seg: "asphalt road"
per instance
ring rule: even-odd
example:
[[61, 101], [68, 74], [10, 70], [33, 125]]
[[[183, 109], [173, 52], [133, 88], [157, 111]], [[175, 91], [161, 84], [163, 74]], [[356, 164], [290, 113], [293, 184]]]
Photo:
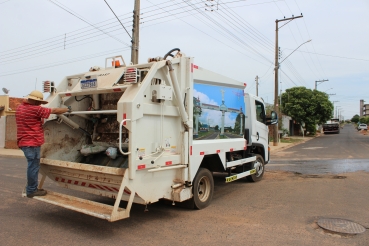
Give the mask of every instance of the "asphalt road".
[[361, 134], [355, 129], [353, 125], [349, 124], [343, 127], [340, 134], [324, 134], [319, 137], [310, 140], [303, 143], [281, 151], [272, 154], [270, 164], [266, 165], [268, 170], [278, 170], [298, 172], [306, 174], [339, 173], [361, 171], [359, 170], [369, 171], [369, 136]]
[[[32, 199], [20, 197], [25, 181], [26, 161], [22, 158], [5, 158], [0, 156], [0, 183], [1, 187], [0, 200], [0, 245], [149, 245], [321, 245], [369, 245], [369, 231], [355, 235], [334, 234], [320, 229], [315, 222], [321, 218], [340, 218], [350, 220], [369, 228], [368, 190], [369, 184], [369, 172], [359, 172], [332, 174], [306, 174], [274, 170], [268, 170], [261, 182], [251, 183], [239, 180], [228, 184], [224, 183], [224, 175], [215, 175], [215, 191], [212, 204], [204, 210], [192, 210], [179, 206], [172, 206], [165, 203], [158, 203], [148, 206], [149, 212], [144, 212], [144, 206], [133, 204], [130, 218], [112, 223]], [[328, 135], [311, 140], [302, 145], [290, 148], [284, 151], [294, 152], [287, 157], [282, 155], [275, 157], [275, 161], [285, 161], [289, 159], [309, 161], [309, 155], [298, 157], [300, 149], [323, 146], [326, 138], [344, 144], [345, 138], [341, 139], [346, 130], [350, 133], [350, 129], [345, 127], [340, 135]], [[351, 158], [345, 155], [346, 160], [365, 159], [365, 152], [353, 152]], [[60, 192], [60, 188], [47, 179], [44, 189]], [[317, 160], [321, 154], [326, 161], [330, 155], [328, 150], [316, 153], [312, 157]], [[91, 196], [90, 199], [111, 204], [113, 200]], [[364, 136], [361, 143], [368, 144], [369, 136]], [[338, 144], [336, 148], [346, 148]], [[300, 162], [300, 167], [306, 165]]]
[[219, 133], [220, 132], [210, 132], [212, 133], [208, 133], [210, 134], [206, 136], [201, 139], [207, 139], [205, 140], [212, 139], [216, 139], [218, 137]]

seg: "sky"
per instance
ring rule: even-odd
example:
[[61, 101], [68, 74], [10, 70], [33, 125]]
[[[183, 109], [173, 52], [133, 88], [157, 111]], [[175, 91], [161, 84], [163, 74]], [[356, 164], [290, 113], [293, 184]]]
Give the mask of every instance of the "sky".
[[[256, 94], [255, 76], [259, 77], [259, 95], [268, 103], [274, 103], [274, 69], [276, 20], [303, 15], [290, 22], [284, 21], [279, 22], [279, 43], [280, 51], [279, 88], [283, 91], [294, 86], [304, 86], [314, 90], [315, 81], [329, 80], [318, 84], [317, 89], [330, 94], [330, 99], [339, 109], [346, 120], [359, 112], [360, 99], [369, 102], [369, 0], [344, 1], [340, 0], [211, 0], [141, 0], [139, 63], [145, 63], [149, 57], [163, 56], [173, 48], [180, 48], [183, 53], [193, 57], [196, 65], [243, 82], [247, 83], [246, 92]], [[88, 71], [91, 66], [104, 66], [106, 57], [122, 55], [128, 64], [130, 60], [130, 48], [134, 0], [8, 0], [0, 0], [0, 88], [8, 88], [11, 97], [23, 97], [35, 89], [42, 90], [42, 81], [49, 80], [58, 83], [66, 76]], [[118, 15], [120, 23], [114, 14]], [[106, 2], [111, 6], [112, 12]]]

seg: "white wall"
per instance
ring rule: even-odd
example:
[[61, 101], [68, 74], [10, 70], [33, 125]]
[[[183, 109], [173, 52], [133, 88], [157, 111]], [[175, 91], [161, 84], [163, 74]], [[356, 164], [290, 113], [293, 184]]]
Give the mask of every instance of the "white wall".
[[290, 128], [289, 130], [290, 126], [290, 121], [292, 118], [290, 116], [282, 115], [282, 127], [288, 130], [289, 132]]
[[1, 118], [0, 116], [0, 148], [4, 148], [5, 146], [5, 138], [6, 122], [6, 116], [2, 116]]

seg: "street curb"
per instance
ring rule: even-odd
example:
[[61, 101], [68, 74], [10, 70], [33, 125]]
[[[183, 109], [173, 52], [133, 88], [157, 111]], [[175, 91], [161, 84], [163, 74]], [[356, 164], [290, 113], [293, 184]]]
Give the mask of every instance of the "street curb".
[[273, 151], [271, 151], [271, 154], [274, 153], [284, 150], [285, 150], [292, 147], [306, 142], [312, 140], [310, 139], [314, 139], [320, 136], [321, 135], [313, 137], [305, 138], [306, 139], [299, 142], [288, 145], [277, 149]]
[[21, 158], [26, 156], [17, 155], [9, 154], [10, 155], [6, 154], [0, 154], [0, 157], [12, 157]]

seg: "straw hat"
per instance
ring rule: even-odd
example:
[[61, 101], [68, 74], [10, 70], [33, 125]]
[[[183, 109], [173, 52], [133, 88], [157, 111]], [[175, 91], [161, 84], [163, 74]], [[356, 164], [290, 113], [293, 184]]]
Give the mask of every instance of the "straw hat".
[[40, 91], [36, 90], [33, 91], [27, 96], [25, 98], [33, 100], [40, 102], [42, 103], [40, 104], [47, 104], [48, 102], [43, 100], [43, 95]]

